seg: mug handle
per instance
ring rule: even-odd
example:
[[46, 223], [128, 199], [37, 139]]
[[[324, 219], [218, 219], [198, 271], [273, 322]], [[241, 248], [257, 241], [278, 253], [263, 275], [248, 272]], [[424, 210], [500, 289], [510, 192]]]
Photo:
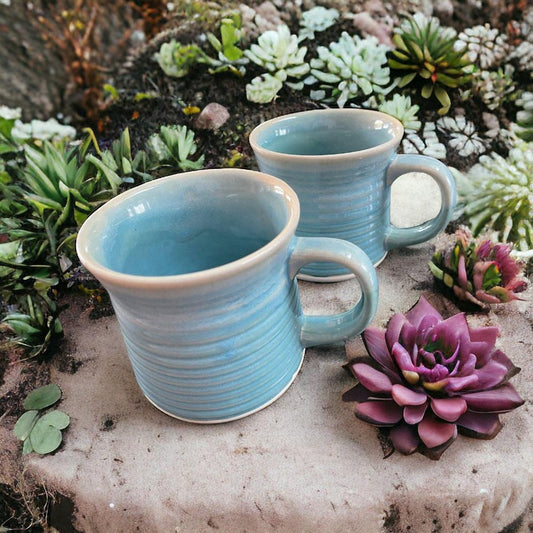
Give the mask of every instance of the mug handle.
[[306, 347], [327, 344], [347, 339], [360, 333], [366, 328], [374, 316], [377, 308], [378, 298], [378, 283], [375, 269], [367, 255], [357, 246], [349, 242], [339, 239], [323, 237], [297, 237], [289, 259], [289, 273], [292, 280], [296, 277], [297, 273], [305, 264], [318, 261], [335, 262], [347, 268], [354, 273], [360, 285], [362, 294], [358, 302], [350, 309], [342, 313], [326, 316], [311, 316], [302, 314], [299, 318], [301, 329], [301, 342]]
[[386, 177], [389, 188], [395, 180], [402, 175], [409, 172], [422, 172], [428, 174], [435, 180], [439, 187], [441, 195], [441, 209], [436, 217], [419, 225], [408, 228], [400, 228], [390, 225], [386, 233], [384, 244], [386, 250], [416, 244], [429, 240], [444, 229], [451, 218], [455, 207], [457, 193], [454, 179], [449, 169], [441, 162], [431, 157], [417, 154], [401, 154], [396, 156], [388, 168]]

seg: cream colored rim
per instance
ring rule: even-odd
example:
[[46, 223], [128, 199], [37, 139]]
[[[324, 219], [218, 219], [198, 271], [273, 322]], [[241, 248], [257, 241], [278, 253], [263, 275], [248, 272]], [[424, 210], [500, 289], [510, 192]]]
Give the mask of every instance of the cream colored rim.
[[[400, 142], [404, 133], [404, 129], [402, 123], [393, 116], [377, 111], [356, 108], [350, 109], [320, 109], [304, 111], [285, 115], [271, 119], [262, 123], [252, 130], [249, 136], [249, 142], [255, 154], [260, 156], [281, 159], [289, 159], [295, 163], [310, 162], [315, 163], [323, 161], [330, 161], [333, 163], [351, 159], [356, 155], [361, 158], [378, 154], [395, 148]], [[270, 150], [261, 146], [258, 142], [258, 137], [266, 130], [272, 128], [285, 121], [290, 121], [305, 114], [307, 115], [328, 114], [333, 116], [338, 115], [346, 115], [374, 117], [390, 124], [393, 129], [393, 134], [391, 139], [383, 143], [373, 147], [357, 151], [346, 152], [335, 154], [307, 155], [289, 154]]]
[[[293, 237], [299, 220], [300, 212], [299, 202], [296, 193], [282, 180], [261, 172], [243, 169], [205, 169], [160, 178], [136, 187], [117, 196], [102, 206], [87, 219], [78, 233], [76, 247], [78, 256], [83, 265], [102, 283], [125, 288], [158, 289], [192, 287], [235, 276], [261, 263], [288, 243]], [[237, 260], [215, 268], [192, 273], [168, 276], [142, 276], [120, 273], [106, 267], [93, 259], [89, 252], [89, 240], [90, 226], [118, 206], [125, 200], [170, 180], [181, 180], [200, 179], [204, 176], [216, 176], [222, 178], [237, 175], [249, 180], [255, 181], [282, 193], [289, 213], [289, 217], [284, 227], [277, 236], [264, 246], [251, 254]]]

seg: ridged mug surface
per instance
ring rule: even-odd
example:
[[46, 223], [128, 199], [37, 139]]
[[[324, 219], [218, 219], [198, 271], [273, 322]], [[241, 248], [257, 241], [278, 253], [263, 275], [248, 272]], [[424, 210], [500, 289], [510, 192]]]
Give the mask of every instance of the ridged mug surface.
[[[308, 241], [293, 237], [300, 213], [295, 192], [278, 179], [254, 171], [221, 169], [192, 172], [159, 179], [131, 190], [110, 201], [90, 216], [79, 232], [77, 247], [80, 260], [101, 282], [109, 292], [137, 381], [144, 394], [156, 407], [177, 418], [200, 423], [223, 422], [243, 417], [268, 405], [281, 395], [293, 381], [301, 365], [305, 346], [327, 342], [360, 332], [371, 320], [377, 304], [377, 282], [369, 259], [353, 245], [326, 239], [311, 240], [312, 258], [332, 248], [334, 254], [358, 258], [351, 268], [360, 277], [364, 295], [358, 306], [338, 319], [327, 317], [308, 327], [300, 306], [295, 275], [301, 261], [307, 262]], [[336, 250], [351, 247], [340, 254]]]
[[[409, 154], [395, 155], [403, 134], [403, 126], [397, 119], [380, 112], [358, 109], [329, 109], [305, 111], [283, 116], [262, 123], [253, 130], [250, 136], [250, 143], [261, 171], [283, 179], [297, 192], [301, 207], [301, 216], [297, 231], [299, 236], [323, 236], [344, 239], [361, 247], [375, 265], [379, 264], [389, 250], [396, 247], [423, 242], [434, 236], [443, 229], [451, 217], [455, 203], [455, 187], [452, 175], [442, 163], [430, 157]], [[429, 173], [436, 181], [441, 192], [442, 206], [438, 216], [424, 224], [413, 228], [396, 228], [390, 224], [390, 187], [393, 181], [405, 172], [418, 172]], [[334, 281], [349, 277], [347, 270], [333, 263], [314, 263], [302, 269], [303, 279]]]

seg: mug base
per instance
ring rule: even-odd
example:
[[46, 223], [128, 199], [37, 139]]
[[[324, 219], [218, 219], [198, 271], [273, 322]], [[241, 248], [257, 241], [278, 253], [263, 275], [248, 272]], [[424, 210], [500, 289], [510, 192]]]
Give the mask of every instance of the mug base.
[[305, 352], [305, 347], [302, 352], [298, 366], [296, 370], [289, 381], [284, 387], [276, 396], [265, 403], [249, 411], [233, 416], [225, 418], [201, 419], [193, 419], [177, 415], [166, 410], [157, 405], [156, 403], [145, 394], [144, 395], [151, 404], [160, 411], [169, 416], [185, 422], [205, 425], [210, 424], [217, 424], [235, 421], [253, 414], [269, 406], [282, 396], [292, 384], [300, 371], [302, 365]]
[[[296, 277], [298, 280], [311, 282], [322, 283], [331, 283], [345, 281], [352, 279], [356, 276], [352, 273], [343, 274], [330, 276], [315, 276], [303, 273], [298, 273]], [[384, 260], [389, 252], [385, 252], [385, 254], [376, 262], [373, 265], [376, 269]]]

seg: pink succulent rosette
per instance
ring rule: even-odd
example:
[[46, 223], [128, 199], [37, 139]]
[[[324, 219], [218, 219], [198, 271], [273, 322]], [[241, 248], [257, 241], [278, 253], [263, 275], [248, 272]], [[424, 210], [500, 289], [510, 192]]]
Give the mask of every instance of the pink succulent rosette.
[[492, 304], [499, 304], [521, 299], [517, 294], [527, 289], [527, 282], [523, 274], [524, 266], [511, 256], [513, 245], [506, 243], [494, 243], [488, 239], [480, 241], [473, 239], [471, 233], [465, 228], [461, 228], [455, 233], [456, 241], [453, 247], [447, 250], [437, 250], [429, 264], [430, 269], [435, 278], [441, 282], [446, 288], [451, 290], [456, 299], [472, 304], [477, 307], [486, 309]]
[[396, 314], [390, 319], [386, 330], [369, 326], [362, 335], [372, 362], [353, 362], [347, 366], [360, 383], [343, 394], [343, 401], [358, 401], [355, 412], [358, 418], [376, 426], [390, 429], [390, 438], [395, 449], [404, 454], [410, 454], [417, 451], [437, 460], [457, 437], [458, 432], [475, 438], [492, 439], [502, 428], [498, 415], [512, 410], [525, 402], [507, 380], [520, 371], [502, 351], [494, 347], [499, 331], [497, 327], [470, 328], [463, 312], [444, 320], [425, 298], [421, 297], [416, 305], [405, 314]]

